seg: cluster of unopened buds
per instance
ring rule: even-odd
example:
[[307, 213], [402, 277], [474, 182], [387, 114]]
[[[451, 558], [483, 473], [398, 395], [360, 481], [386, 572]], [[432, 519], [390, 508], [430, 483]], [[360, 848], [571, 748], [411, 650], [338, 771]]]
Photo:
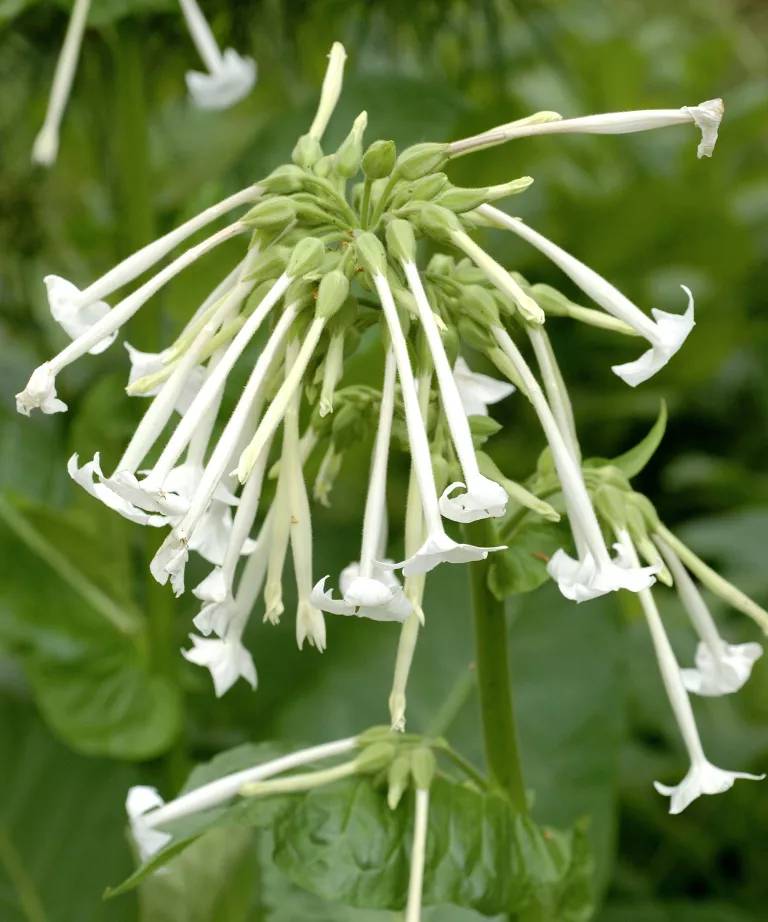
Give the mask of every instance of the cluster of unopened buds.
[[[190, 98], [194, 105], [202, 109], [223, 109], [235, 104], [250, 92], [256, 80], [257, 69], [254, 59], [239, 54], [232, 48], [221, 50], [207, 21], [196, 0], [179, 0], [179, 6], [193, 42], [205, 67], [203, 71], [188, 71], [185, 77]], [[33, 144], [32, 161], [43, 166], [50, 166], [57, 160], [60, 129], [77, 67], [81, 47], [92, 0], [74, 0], [65, 37], [57, 63], [45, 118]]]
[[[743, 685], [762, 649], [758, 644], [729, 645], [721, 636], [690, 574], [768, 630], [768, 613], [707, 567], [662, 524], [649, 501], [634, 491], [618, 463], [582, 461], [568, 394], [546, 331], [546, 315], [563, 316], [642, 341], [640, 357], [612, 368], [632, 387], [652, 377], [681, 347], [694, 326], [692, 294], [683, 314], [653, 310], [650, 317], [596, 272], [493, 202], [522, 192], [533, 182], [528, 176], [485, 188], [456, 188], [442, 170], [455, 158], [520, 137], [577, 132], [614, 134], [688, 124], [700, 130], [699, 156], [711, 155], [723, 109], [720, 99], [681, 109], [624, 112], [570, 119], [546, 111], [452, 143], [420, 143], [399, 153], [387, 139], [364, 146], [366, 113], [360, 114], [339, 149], [327, 154], [320, 143], [340, 93], [345, 53], [338, 43], [332, 49], [317, 114], [287, 163], [145, 247], [83, 289], [58, 276], [45, 277], [51, 312], [73, 342], [35, 370], [16, 402], [21, 413], [66, 411], [56, 392], [56, 378], [78, 358], [108, 349], [124, 324], [181, 271], [233, 236], [245, 238], [242, 259], [199, 305], [173, 343], [155, 355], [127, 347], [131, 365], [127, 393], [151, 400], [114, 470], [103, 472], [99, 457], [69, 460], [69, 475], [89, 493], [134, 523], [168, 530], [151, 563], [153, 577], [182, 594], [190, 552], [212, 564], [210, 574], [191, 590], [201, 603], [186, 659], [209, 669], [219, 696], [241, 676], [256, 686], [256, 669], [242, 638], [262, 590], [266, 621], [277, 623], [283, 614], [283, 571], [290, 550], [297, 589], [296, 637], [322, 651], [326, 644], [324, 613], [402, 623], [390, 708], [393, 728], [404, 729], [406, 681], [423, 613], [424, 576], [440, 564], [460, 564], [506, 553], [496, 535], [511, 518], [567, 519], [574, 544], [551, 555], [547, 571], [566, 597], [580, 603], [623, 588], [640, 596], [667, 692], [692, 764], [677, 787], [658, 786], [677, 813], [700, 794], [724, 791], [745, 774], [717, 769], [704, 756], [688, 696], [732, 694]], [[335, 579], [313, 573], [313, 531], [305, 469], [314, 455], [319, 461], [313, 496], [324, 505], [350, 445], [369, 435], [373, 443], [359, 557]], [[548, 445], [534, 475], [524, 485], [508, 479], [480, 447], [497, 428], [486, 409], [514, 392], [532, 407]], [[474, 229], [501, 228], [546, 254], [598, 307], [580, 307], [548, 286], [531, 284], [493, 259], [472, 237]], [[693, 669], [679, 669], [650, 590], [657, 579], [676, 588], [700, 640]], [[387, 485], [390, 454], [400, 448], [411, 458], [403, 540], [388, 535]], [[241, 216], [171, 260], [148, 280], [111, 305], [104, 300], [151, 268], [198, 230], [242, 206]], [[383, 369], [380, 390], [344, 382], [348, 357], [360, 349]], [[235, 367], [245, 381], [230, 412], [220, 412], [225, 388]], [[490, 360], [504, 380], [471, 371], [466, 358]], [[424, 265], [418, 250], [427, 239], [434, 254]], [[479, 520], [491, 540], [471, 541]], [[452, 536], [446, 522], [470, 527], [459, 537]], [[523, 355], [530, 345], [538, 375]]]

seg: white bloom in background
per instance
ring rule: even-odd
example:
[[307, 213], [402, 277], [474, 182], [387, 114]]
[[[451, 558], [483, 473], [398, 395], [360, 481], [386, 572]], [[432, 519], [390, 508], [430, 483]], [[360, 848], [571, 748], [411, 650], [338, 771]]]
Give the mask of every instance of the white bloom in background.
[[33, 162], [48, 167], [55, 163], [58, 153], [60, 128], [70, 93], [78, 61], [90, 5], [90, 0], [74, 0], [65, 37], [55, 71], [48, 106], [43, 124], [34, 142], [32, 156]]
[[55, 374], [50, 362], [46, 362], [33, 372], [24, 390], [16, 394], [16, 406], [19, 413], [29, 416], [33, 409], [39, 409], [46, 414], [66, 412], [67, 404], [57, 398], [57, 393], [55, 383]]
[[[727, 791], [737, 779], [761, 780], [766, 776], [723, 770], [713, 765], [707, 758], [704, 752], [688, 694], [685, 687], [678, 664], [660, 617], [652, 592], [646, 589], [639, 592], [639, 599], [648, 625], [662, 678], [673, 713], [690, 760], [690, 767], [684, 778], [678, 785], [669, 786], [656, 782], [654, 786], [658, 792], [670, 798], [670, 813], [675, 814], [682, 812], [692, 801], [704, 794], [715, 794]], [[631, 538], [625, 530], [617, 535], [624, 555], [629, 563], [638, 565], [637, 553]]]
[[255, 666], [251, 655], [242, 643], [239, 631], [234, 630], [223, 638], [211, 639], [190, 635], [193, 646], [191, 650], [182, 650], [182, 654], [188, 661], [206, 668], [210, 671], [216, 695], [220, 697], [234, 685], [238, 678], [243, 677], [255, 690], [257, 682]]
[[656, 374], [681, 347], [695, 325], [693, 295], [686, 286], [681, 286], [688, 297], [688, 305], [684, 314], [675, 314], [655, 309], [650, 310], [654, 320], [649, 319], [645, 314], [614, 286], [596, 272], [517, 218], [512, 217], [490, 205], [482, 205], [480, 211], [497, 225], [513, 232], [531, 244], [550, 259], [590, 297], [611, 315], [626, 323], [649, 342], [651, 348], [633, 362], [613, 366], [612, 370], [628, 384], [636, 386]]
[[499, 402], [514, 392], [516, 388], [511, 383], [480, 373], [472, 371], [463, 357], [458, 356], [454, 364], [453, 373], [465, 412], [468, 416], [473, 415], [488, 416], [488, 406]]
[[[78, 304], [77, 297], [82, 293], [75, 285], [62, 277], [54, 275], [46, 275], [43, 280], [46, 286], [49, 306], [53, 318], [73, 340], [88, 330], [112, 310], [105, 301], [95, 301], [84, 304]], [[98, 354], [109, 348], [118, 334], [115, 330], [88, 350], [90, 354]]]
[[239, 55], [234, 49], [228, 48], [221, 52], [208, 23], [195, 0], [179, 0], [192, 39], [206, 67], [208, 72], [190, 71], [186, 74], [187, 86], [192, 100], [200, 109], [225, 109], [245, 97], [251, 90], [256, 80], [256, 62], [251, 58]]
[[749, 678], [754, 664], [762, 656], [763, 650], [759, 643], [754, 642], [735, 645], [727, 643], [722, 637], [703, 597], [679, 557], [666, 541], [657, 535], [655, 540], [672, 574], [679, 597], [700, 639], [695, 656], [695, 668], [686, 668], [681, 670], [682, 679], [688, 691], [703, 696], [717, 696], [734, 693], [741, 689]]
[[[130, 365], [128, 384], [126, 390], [130, 395], [132, 386], [138, 381], [151, 375], [155, 375], [165, 370], [167, 358], [164, 352], [156, 353], [141, 352], [126, 341], [124, 345], [129, 355]], [[178, 413], [183, 414], [188, 410], [194, 398], [199, 391], [205, 379], [205, 370], [202, 365], [197, 364], [186, 374], [183, 386], [180, 390], [176, 399], [175, 408]], [[165, 382], [160, 382], [155, 386], [141, 392], [141, 397], [156, 397]]]
[[151, 827], [143, 816], [149, 812], [164, 805], [164, 801], [154, 787], [139, 785], [130, 788], [126, 798], [126, 810], [129, 820], [131, 835], [134, 841], [142, 863], [146, 861], [165, 846], [172, 838], [171, 834], [163, 832]]

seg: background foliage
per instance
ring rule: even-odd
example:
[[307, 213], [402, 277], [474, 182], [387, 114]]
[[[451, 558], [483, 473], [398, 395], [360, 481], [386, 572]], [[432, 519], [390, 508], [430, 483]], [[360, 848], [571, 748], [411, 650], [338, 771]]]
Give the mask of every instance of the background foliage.
[[[624, 387], [608, 371], [623, 347], [609, 336], [554, 320], [551, 328], [574, 399], [586, 455], [610, 456], [624, 450], [649, 428], [663, 394], [671, 407], [666, 439], [638, 484], [686, 539], [764, 604], [768, 601], [763, 548], [768, 524], [768, 482], [764, 463], [768, 414], [768, 316], [766, 310], [768, 222], [766, 9], [761, 3], [733, 0], [535, 2], [531, 0], [207, 2], [217, 33], [258, 60], [260, 77], [252, 97], [225, 113], [194, 112], [183, 95], [183, 73], [198, 64], [172, 0], [96, 0], [65, 125], [59, 162], [49, 174], [30, 167], [29, 151], [42, 116], [69, 3], [0, 0], [0, 570], [0, 917], [9, 922], [129, 921], [390, 920], [393, 914], [346, 910], [302, 893], [271, 863], [269, 834], [211, 835], [138, 892], [102, 905], [99, 893], [131, 871], [121, 809], [126, 788], [140, 780], [176, 792], [192, 765], [244, 740], [319, 741], [383, 721], [396, 639], [394, 626], [330, 619], [328, 652], [296, 652], [290, 622], [250, 632], [261, 684], [255, 695], [242, 685], [217, 702], [204, 675], [179, 657], [191, 613], [145, 576], [146, 558], [157, 538], [116, 519], [67, 482], [65, 460], [75, 450], [114, 457], [139, 413], [121, 394], [127, 365], [119, 347], [70, 369], [60, 383], [70, 414], [22, 421], [11, 402], [34, 366], [63, 342], [47, 314], [41, 276], [52, 271], [86, 283], [143, 242], [280, 163], [311, 116], [327, 47], [340, 38], [350, 51], [346, 88], [328, 141], [338, 142], [359, 110], [369, 110], [369, 137], [393, 137], [401, 147], [423, 139], [452, 139], [544, 107], [568, 114], [687, 104], [722, 94], [728, 111], [714, 160], [697, 162], [692, 130], [614, 138], [530, 139], [458, 162], [453, 176], [464, 185], [482, 185], [530, 172], [537, 183], [513, 206], [532, 223], [598, 268], [644, 306], [682, 307], [681, 281], [697, 293], [698, 326], [680, 358], [637, 392]], [[546, 586], [511, 605], [510, 638], [526, 774], [540, 821], [567, 824], [588, 813], [604, 900], [599, 922], [758, 922], [768, 897], [764, 867], [768, 805], [763, 786], [744, 784], [671, 820], [649, 782], [677, 779], [686, 768], [633, 599], [599, 600], [576, 610]], [[443, 732], [471, 758], [481, 761], [464, 574], [457, 567], [431, 578], [424, 631], [409, 695], [409, 727]], [[696, 702], [708, 750], [726, 767], [762, 771], [768, 762], [768, 667], [762, 662], [739, 699]], [[331, 509], [318, 517], [318, 572], [335, 572], [353, 556], [366, 472], [363, 453], [349, 461]], [[140, 348], [157, 348], [232, 256], [224, 248], [177, 280], [137, 318], [128, 338]], [[533, 420], [514, 399], [507, 402], [493, 452], [509, 476], [526, 476], [541, 445]], [[530, 277], [569, 289], [563, 279], [523, 244], [489, 236], [494, 253]], [[690, 659], [693, 643], [671, 597], [663, 610], [681, 658]], [[437, 907], [426, 918], [470, 922], [477, 914]], [[749, 625], [722, 611], [732, 638], [754, 636]], [[374, 381], [364, 355], [354, 373]]]

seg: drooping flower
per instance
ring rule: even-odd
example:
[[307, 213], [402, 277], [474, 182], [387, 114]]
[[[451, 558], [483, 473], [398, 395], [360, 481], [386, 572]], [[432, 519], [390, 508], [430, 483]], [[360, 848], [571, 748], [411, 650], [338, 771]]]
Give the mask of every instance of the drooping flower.
[[239, 633], [231, 629], [221, 638], [202, 638], [193, 634], [189, 635], [194, 647], [189, 650], [182, 650], [182, 654], [188, 661], [205, 667], [210, 671], [216, 695], [220, 697], [233, 686], [239, 677], [244, 678], [255, 690], [257, 682], [256, 670], [251, 655], [242, 643]]
[[464, 358], [459, 355], [456, 359], [453, 368], [453, 374], [459, 393], [462, 405], [467, 415], [480, 415], [487, 416], [489, 406], [499, 402], [514, 392], [514, 385], [488, 375], [472, 371]]
[[170, 834], [151, 827], [145, 818], [146, 814], [163, 806], [164, 802], [157, 790], [153, 787], [141, 785], [130, 787], [126, 799], [126, 812], [128, 816], [131, 830], [131, 835], [138, 851], [140, 860], [144, 862], [166, 845], [172, 838]]

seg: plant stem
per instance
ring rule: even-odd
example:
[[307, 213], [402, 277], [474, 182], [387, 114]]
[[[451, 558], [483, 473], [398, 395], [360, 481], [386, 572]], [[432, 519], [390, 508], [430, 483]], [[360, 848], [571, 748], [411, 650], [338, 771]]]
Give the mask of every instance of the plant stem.
[[[526, 796], [519, 756], [508, 661], [505, 604], [495, 598], [488, 587], [489, 561], [479, 561], [469, 565], [475, 638], [476, 668], [484, 743], [487, 766], [492, 782], [504, 791], [516, 808], [522, 812], [527, 812]], [[467, 542], [481, 546], [492, 546], [498, 544], [495, 525], [487, 519], [464, 527]]]

